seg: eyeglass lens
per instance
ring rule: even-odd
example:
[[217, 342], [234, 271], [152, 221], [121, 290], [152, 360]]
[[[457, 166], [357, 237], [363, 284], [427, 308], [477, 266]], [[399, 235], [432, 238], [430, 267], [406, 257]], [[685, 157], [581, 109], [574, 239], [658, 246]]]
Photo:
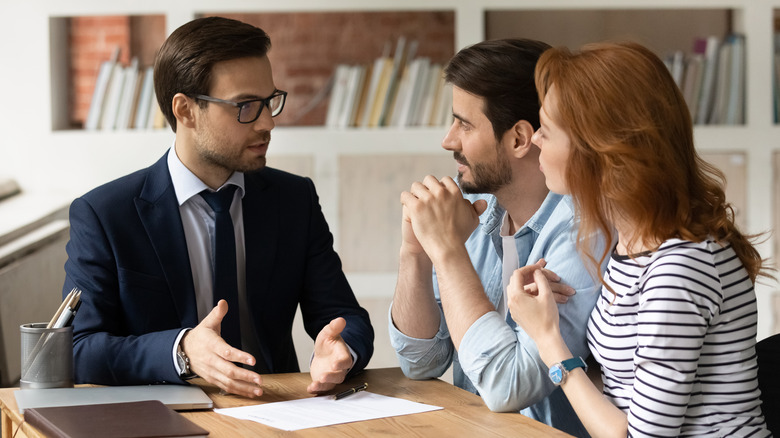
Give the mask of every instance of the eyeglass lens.
[[244, 123], [250, 123], [258, 118], [265, 104], [271, 112], [271, 116], [274, 117], [280, 113], [283, 107], [285, 97], [282, 93], [271, 97], [269, 99], [253, 101], [243, 104], [240, 109], [239, 114], [239, 122]]

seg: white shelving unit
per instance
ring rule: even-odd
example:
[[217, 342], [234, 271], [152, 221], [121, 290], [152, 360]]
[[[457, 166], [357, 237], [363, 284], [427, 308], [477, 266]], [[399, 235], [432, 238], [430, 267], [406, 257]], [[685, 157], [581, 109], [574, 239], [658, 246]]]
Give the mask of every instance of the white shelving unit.
[[[10, 19], [0, 29], [4, 62], [16, 66], [0, 70], [0, 78], [5, 85], [0, 113], [0, 172], [17, 178], [24, 189], [32, 191], [60, 191], [76, 196], [99, 184], [152, 163], [170, 146], [174, 136], [169, 132], [111, 132], [55, 131], [50, 128], [67, 94], [62, 92], [62, 41], [50, 39], [50, 26], [57, 26], [57, 17], [89, 15], [165, 15], [168, 33], [203, 12], [247, 12], [429, 10], [455, 10], [455, 49], [483, 40], [485, 33], [485, 10], [567, 10], [664, 9], [728, 9], [733, 11], [733, 29], [746, 34], [747, 52], [746, 125], [733, 127], [717, 126], [695, 127], [697, 146], [704, 152], [742, 153], [746, 158], [747, 231], [753, 233], [771, 230], [773, 225], [772, 208], [775, 202], [773, 167], [774, 154], [780, 150], [780, 129], [772, 122], [772, 89], [773, 19], [780, 0], [427, 0], [378, 0], [371, 2], [356, 0], [288, 0], [284, 2], [261, 0], [219, 0], [106, 2], [98, 0], [37, 0], [32, 2], [13, 0], [4, 4], [4, 15]], [[280, 127], [274, 130], [269, 156], [307, 157], [312, 163], [312, 176], [316, 181], [322, 204], [338, 242], [340, 206], [339, 159], [344, 156], [431, 155], [450, 156], [438, 147], [447, 128], [425, 128], [341, 129]], [[391, 296], [395, 278], [393, 269], [379, 272], [350, 273], [359, 296]], [[763, 282], [757, 286], [760, 310], [759, 339], [774, 332], [771, 297], [779, 287], [775, 282]], [[771, 241], [759, 246], [765, 257], [774, 256]], [[688, 49], [690, 41], [680, 41], [681, 49]], [[378, 332], [385, 329], [376, 323]]]

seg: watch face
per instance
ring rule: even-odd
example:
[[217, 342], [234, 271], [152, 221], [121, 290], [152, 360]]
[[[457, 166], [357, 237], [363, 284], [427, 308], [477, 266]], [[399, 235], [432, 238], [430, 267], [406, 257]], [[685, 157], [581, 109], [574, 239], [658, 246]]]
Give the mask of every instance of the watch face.
[[563, 370], [559, 363], [557, 364], [552, 366], [549, 370], [549, 374], [550, 378], [555, 385], [560, 384], [563, 378]]

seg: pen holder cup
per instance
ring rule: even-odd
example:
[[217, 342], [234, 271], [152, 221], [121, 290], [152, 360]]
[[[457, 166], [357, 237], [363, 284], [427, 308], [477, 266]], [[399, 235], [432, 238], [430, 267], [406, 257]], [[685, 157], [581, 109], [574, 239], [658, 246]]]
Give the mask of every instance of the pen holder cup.
[[20, 389], [61, 388], [73, 387], [73, 326], [58, 328], [47, 328], [47, 323], [29, 323], [20, 326], [21, 338], [21, 370]]

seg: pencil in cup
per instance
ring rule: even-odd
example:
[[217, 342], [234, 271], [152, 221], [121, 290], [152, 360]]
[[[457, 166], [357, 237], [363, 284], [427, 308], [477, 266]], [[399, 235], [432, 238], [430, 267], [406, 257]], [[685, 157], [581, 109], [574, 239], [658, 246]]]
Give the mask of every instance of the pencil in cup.
[[71, 324], [80, 303], [80, 291], [74, 288], [68, 295], [48, 324], [44, 323], [23, 324], [20, 328], [22, 343], [22, 349], [21, 360], [22, 364], [20, 385], [22, 389], [31, 388], [73, 387], [73, 356], [72, 342], [73, 334]]

